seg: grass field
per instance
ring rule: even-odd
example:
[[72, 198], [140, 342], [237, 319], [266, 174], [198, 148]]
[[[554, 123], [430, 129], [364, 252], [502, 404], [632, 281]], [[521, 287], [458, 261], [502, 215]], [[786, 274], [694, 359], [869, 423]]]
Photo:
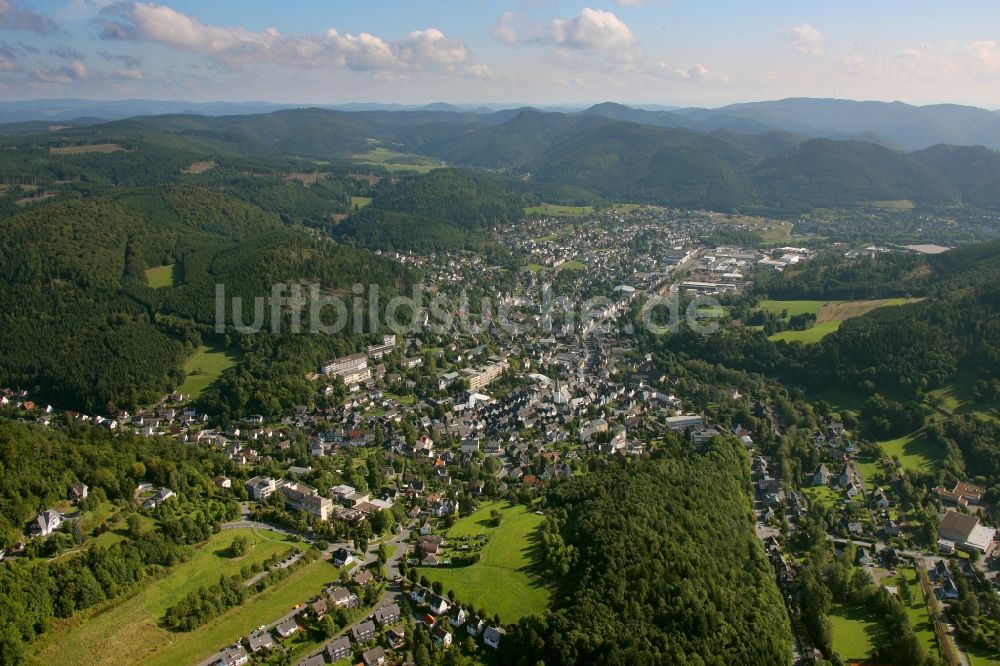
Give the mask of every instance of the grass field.
[[363, 208], [371, 204], [372, 200], [372, 197], [352, 196], [350, 203], [352, 209], [356, 206], [358, 209]]
[[842, 322], [882, 307], [900, 305], [915, 301], [916, 299], [895, 298], [860, 301], [837, 301], [795, 300], [787, 301], [765, 300], [760, 303], [760, 307], [774, 314], [780, 314], [786, 310], [789, 317], [801, 314], [811, 313], [817, 315], [816, 324], [811, 328], [799, 331], [784, 331], [768, 337], [773, 341], [800, 342], [804, 344], [811, 344], [817, 342], [827, 335], [838, 330]]
[[880, 461], [872, 458], [864, 458], [858, 457], [856, 460], [856, 464], [860, 471], [864, 480], [870, 485], [875, 475], [883, 474], [883, 469]]
[[536, 273], [544, 268], [541, 264], [533, 263], [528, 263], [525, 267], [525, 271], [532, 273]]
[[425, 157], [413, 154], [398, 152], [378, 145], [365, 153], [360, 153], [353, 156], [356, 161], [361, 164], [380, 165], [390, 172], [403, 171], [410, 171], [424, 173], [446, 165], [444, 163]]
[[962, 369], [955, 381], [944, 387], [928, 393], [928, 397], [939, 400], [939, 408], [951, 415], [975, 414], [987, 419], [1000, 420], [1000, 403], [995, 402], [987, 403], [976, 400], [972, 394], [972, 388], [978, 377], [977, 373]]
[[878, 631], [878, 625], [861, 610], [834, 603], [829, 613], [833, 634], [833, 648], [844, 660], [865, 660], [874, 648], [874, 639]]
[[592, 206], [569, 206], [546, 203], [543, 203], [538, 206], [528, 207], [524, 209], [525, 214], [529, 216], [574, 217], [579, 217], [591, 214], [595, 211]]
[[145, 273], [149, 287], [156, 288], [172, 287], [175, 283], [175, 270], [176, 264], [169, 264], [146, 269]]
[[872, 205], [878, 208], [890, 210], [912, 210], [915, 206], [914, 201], [903, 199], [905, 200], [889, 200], [873, 201]]
[[929, 471], [933, 469], [935, 464], [943, 459], [943, 452], [935, 448], [921, 430], [905, 436], [891, 440], [883, 441], [879, 443], [884, 453], [890, 457], [898, 458], [903, 468], [922, 471]]
[[917, 572], [910, 567], [901, 571], [899, 584], [907, 584], [911, 593], [911, 602], [908, 606], [904, 603], [914, 629], [917, 638], [928, 654], [939, 654], [936, 637], [924, 594], [918, 580]]
[[838, 505], [843, 497], [828, 486], [806, 486], [801, 489], [803, 494], [810, 502], [817, 502], [829, 509], [833, 509]]
[[[47, 639], [35, 645], [32, 653], [36, 664], [63, 663], [114, 664], [141, 663], [195, 663], [259, 625], [274, 620], [337, 577], [337, 570], [326, 561], [317, 560], [213, 621], [192, 632], [174, 634], [157, 625], [166, 608], [188, 592], [206, 584], [217, 582], [219, 575], [236, 573], [245, 562], [261, 562], [273, 554], [285, 551], [291, 546], [275, 534], [266, 531], [232, 530], [218, 533], [196, 551], [190, 559], [174, 568], [168, 575], [151, 583], [129, 598], [95, 613], [83, 613], [69, 620], [57, 622]], [[230, 559], [228, 552], [229, 545], [238, 533], [251, 539], [252, 548], [245, 556]]]
[[580, 271], [586, 269], [586, 264], [580, 261], [575, 260], [565, 262], [560, 268], [561, 270], [570, 271]]
[[[538, 576], [533, 559], [533, 552], [542, 517], [520, 505], [511, 507], [499, 502], [491, 502], [483, 505], [473, 514], [456, 522], [446, 535], [450, 541], [466, 536], [474, 537], [484, 533], [491, 538], [484, 548], [482, 560], [475, 565], [457, 568], [421, 568], [420, 573], [432, 581], [441, 581], [445, 591], [454, 590], [457, 599], [493, 614], [499, 614], [503, 623], [515, 622], [525, 616], [542, 612], [549, 605], [550, 591]], [[489, 511], [499, 508], [503, 513], [503, 519], [499, 527], [493, 527]]]
[[799, 342], [805, 344], [813, 344], [818, 342], [828, 335], [837, 331], [840, 325], [841, 321], [827, 321], [829, 322], [819, 323], [805, 330], [792, 330], [784, 331], [768, 336], [771, 341]]
[[178, 392], [189, 394], [195, 399], [221, 375], [223, 371], [236, 363], [236, 359], [229, 351], [217, 350], [201, 345], [186, 361], [184, 367], [186, 376], [184, 383], [178, 388]]

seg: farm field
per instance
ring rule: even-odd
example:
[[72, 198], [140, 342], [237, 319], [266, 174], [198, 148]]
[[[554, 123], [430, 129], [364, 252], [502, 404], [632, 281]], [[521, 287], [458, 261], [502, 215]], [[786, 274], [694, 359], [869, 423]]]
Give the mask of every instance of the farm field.
[[49, 153], [55, 155], [65, 155], [95, 153], [108, 153], [120, 151], [127, 151], [127, 149], [119, 144], [109, 143], [97, 144], [71, 146], [53, 147], [49, 147]]
[[543, 203], [537, 206], [527, 207], [524, 210], [525, 214], [529, 216], [575, 217], [588, 215], [594, 212], [593, 206], [569, 206], [547, 203]]
[[175, 282], [174, 277], [176, 264], [167, 264], [146, 269], [145, 273], [148, 284], [151, 288], [161, 288], [174, 286]]
[[905, 436], [891, 440], [879, 442], [884, 453], [890, 457], [898, 457], [903, 468], [921, 471], [930, 471], [936, 462], [940, 461], [943, 457], [942, 453], [933, 447], [922, 431], [918, 431]]
[[786, 301], [766, 300], [759, 303], [762, 308], [774, 314], [779, 314], [786, 310], [789, 316], [811, 313], [816, 315], [816, 323], [813, 327], [799, 331], [783, 331], [768, 337], [771, 341], [800, 342], [807, 345], [817, 342], [827, 335], [838, 330], [842, 322], [882, 307], [903, 305], [918, 299], [893, 298], [862, 301], [832, 301], [798, 300]]
[[445, 165], [444, 163], [425, 157], [407, 153], [398, 152], [378, 145], [365, 153], [360, 153], [353, 156], [357, 163], [382, 166], [389, 172], [404, 171], [411, 171], [419, 173], [425, 173]]
[[371, 204], [372, 200], [372, 197], [352, 196], [350, 202], [351, 208], [357, 207], [358, 209], [363, 208]]
[[877, 635], [878, 628], [876, 623], [860, 610], [840, 604], [834, 602], [828, 615], [832, 625], [833, 640], [833, 649], [845, 660], [863, 660], [867, 658], [874, 646], [873, 638]]
[[222, 372], [232, 366], [236, 361], [235, 357], [227, 351], [217, 350], [202, 345], [185, 361], [184, 368], [186, 375], [185, 381], [177, 390], [181, 393], [190, 394], [193, 398], [197, 397], [220, 376]]
[[[543, 517], [522, 506], [508, 506], [500, 502], [492, 502], [483, 505], [473, 514], [458, 521], [447, 533], [447, 540], [456, 540], [464, 536], [473, 538], [483, 533], [491, 538], [484, 548], [481, 562], [467, 567], [420, 568], [420, 574], [432, 581], [441, 581], [445, 591], [454, 590], [457, 599], [493, 614], [499, 614], [503, 623], [514, 622], [525, 616], [542, 612], [548, 605], [551, 593], [535, 571], [533, 562], [534, 534], [540, 527]], [[503, 518], [499, 528], [492, 525], [490, 513], [494, 508], [503, 511]]]
[[[251, 628], [279, 617], [293, 605], [319, 589], [327, 581], [336, 578], [336, 569], [325, 561], [317, 560], [222, 616], [192, 632], [174, 633], [160, 627], [158, 621], [168, 606], [185, 594], [203, 585], [217, 582], [219, 575], [236, 573], [244, 563], [263, 561], [273, 554], [285, 552], [291, 545], [269, 531], [229, 530], [215, 535], [195, 552], [189, 560], [179, 565], [163, 578], [151, 582], [133, 596], [107, 608], [59, 622], [49, 638], [36, 645], [32, 655], [37, 663], [87, 663], [91, 664], [158, 663], [195, 663], [219, 647], [231, 642]], [[227, 550], [238, 533], [251, 539], [252, 548], [245, 556], [230, 559]]]

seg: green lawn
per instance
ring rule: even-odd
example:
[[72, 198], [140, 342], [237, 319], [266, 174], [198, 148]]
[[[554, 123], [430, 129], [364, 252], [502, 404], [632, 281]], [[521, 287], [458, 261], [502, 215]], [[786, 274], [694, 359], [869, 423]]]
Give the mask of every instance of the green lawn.
[[372, 200], [372, 197], [352, 196], [350, 202], [352, 210], [355, 206], [359, 208], [363, 208], [371, 204]]
[[[464, 536], [474, 537], [482, 533], [489, 536], [481, 561], [472, 566], [452, 568], [421, 568], [420, 573], [432, 581], [441, 581], [445, 591], [454, 590], [457, 599], [493, 614], [498, 613], [504, 623], [515, 622], [525, 616], [543, 612], [548, 605], [551, 593], [538, 574], [534, 560], [535, 539], [543, 518], [522, 505], [511, 507], [499, 502], [483, 504], [474, 514], [456, 522], [446, 535], [450, 543]], [[500, 527], [493, 527], [489, 511], [500, 508], [504, 513]]]
[[906, 436], [891, 440], [880, 442], [880, 446], [886, 455], [898, 458], [903, 468], [921, 471], [931, 471], [936, 463], [943, 459], [943, 452], [935, 448], [921, 430]]
[[874, 475], [885, 475], [880, 461], [872, 458], [862, 458], [858, 457], [856, 461], [857, 466], [860, 470], [863, 478], [870, 488]]
[[874, 639], [877, 634], [878, 628], [877, 624], [861, 610], [840, 604], [834, 603], [828, 615], [832, 625], [833, 641], [833, 648], [844, 660], [863, 660], [868, 657], [874, 646]]
[[[244, 563], [263, 561], [273, 554], [285, 552], [291, 545], [269, 531], [232, 530], [218, 533], [196, 550], [189, 560], [179, 565], [162, 578], [152, 581], [132, 596], [95, 612], [86, 612], [67, 620], [57, 622], [47, 637], [33, 646], [34, 661], [41, 664], [66, 663], [108, 664], [149, 663], [196, 663], [220, 647], [233, 642], [256, 626], [274, 620], [337, 578], [337, 569], [324, 560], [317, 560], [213, 621], [191, 632], [171, 632], [159, 627], [158, 622], [166, 608], [188, 592], [203, 585], [217, 582], [219, 575], [237, 573]], [[239, 558], [230, 558], [227, 551], [230, 543], [238, 533], [249, 537], [253, 546], [247, 554]]]
[[535, 273], [545, 268], [541, 264], [533, 263], [528, 263], [525, 268], [526, 272]]
[[524, 209], [525, 214], [529, 216], [579, 217], [592, 214], [594, 210], [592, 206], [569, 206], [546, 203], [543, 203], [538, 206], [528, 207]]
[[576, 260], [571, 260], [573, 261], [568, 261], [561, 266], [561, 270], [570, 271], [580, 271], [586, 269], [586, 264], [580, 261]]
[[829, 509], [833, 509], [838, 506], [843, 496], [828, 486], [807, 486], [802, 488], [803, 495], [809, 500], [813, 502], [817, 502]]
[[181, 393], [190, 394], [192, 398], [196, 398], [220, 376], [222, 372], [236, 363], [236, 357], [226, 350], [213, 349], [206, 346], [201, 346], [185, 361], [184, 368], [186, 375], [185, 382], [176, 390]]
[[148, 284], [152, 288], [172, 287], [175, 283], [175, 268], [176, 264], [169, 264], [146, 269], [145, 272]]

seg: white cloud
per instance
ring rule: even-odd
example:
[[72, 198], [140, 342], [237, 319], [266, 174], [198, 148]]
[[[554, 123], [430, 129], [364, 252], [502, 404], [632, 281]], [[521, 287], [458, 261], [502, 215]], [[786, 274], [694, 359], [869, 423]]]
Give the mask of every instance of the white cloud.
[[464, 43], [448, 38], [436, 28], [414, 31], [393, 43], [366, 32], [357, 34], [341, 33], [332, 28], [318, 34], [284, 35], [272, 27], [256, 32], [240, 27], [224, 27], [205, 24], [195, 17], [184, 14], [164, 5], [135, 2], [115, 5], [103, 11], [98, 21], [102, 38], [112, 40], [152, 41], [178, 49], [204, 54], [233, 67], [264, 60], [287, 66], [320, 66], [332, 64], [358, 71], [384, 72], [402, 70], [432, 70], [481, 76], [486, 70], [469, 65], [470, 54]]
[[761, 73], [760, 80], [764, 83], [770, 83], [775, 82], [779, 80], [778, 74], [772, 70], [766, 70]]
[[823, 55], [826, 38], [821, 31], [809, 24], [801, 24], [786, 31], [785, 36], [789, 42], [792, 50], [798, 53], [816, 56]]
[[849, 76], [857, 76], [861, 75], [866, 65], [864, 57], [860, 54], [856, 53], [844, 56], [840, 59], [840, 63], [843, 73]]
[[615, 0], [615, 3], [621, 6], [628, 7], [637, 7], [646, 4], [647, 0]]
[[499, 19], [492, 32], [493, 36], [505, 43], [512, 45], [519, 43], [522, 38], [522, 32], [516, 24], [520, 22], [520, 17], [513, 12], [507, 11]]
[[636, 39], [629, 27], [612, 12], [584, 7], [579, 15], [567, 20], [557, 20], [552, 23], [550, 30], [554, 43], [562, 47], [587, 50], [605, 50], [628, 49], [635, 43]]
[[1000, 46], [995, 40], [977, 40], [970, 44], [969, 49], [973, 56], [977, 70], [981, 76], [993, 77], [1000, 74]]
[[672, 67], [664, 63], [660, 63], [655, 69], [656, 72], [670, 80], [695, 83], [708, 81], [713, 78], [712, 73], [703, 64], [696, 64], [688, 69]]
[[586, 51], [625, 51], [633, 47], [637, 40], [629, 27], [612, 12], [584, 7], [578, 15], [568, 19], [557, 19], [546, 25], [530, 25], [523, 21], [520, 16], [512, 12], [505, 12], [494, 27], [493, 34], [496, 38], [510, 45], [521, 44], [548, 44], [559, 48]]

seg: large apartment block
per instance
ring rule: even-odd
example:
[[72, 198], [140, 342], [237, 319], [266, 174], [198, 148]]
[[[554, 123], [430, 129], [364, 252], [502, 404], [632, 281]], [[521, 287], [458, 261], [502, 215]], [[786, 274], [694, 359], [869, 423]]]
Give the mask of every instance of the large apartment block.
[[508, 366], [507, 361], [499, 361], [501, 362], [492, 363], [479, 369], [469, 369], [463, 370], [463, 378], [468, 381], [470, 390], [475, 391], [486, 386], [499, 377]]
[[348, 385], [361, 383], [371, 379], [371, 371], [368, 365], [368, 357], [364, 352], [352, 355], [338, 358], [323, 363], [321, 367], [322, 373], [329, 376], [338, 376]]
[[396, 342], [396, 336], [393, 334], [383, 336], [381, 344], [372, 345], [367, 347], [367, 354], [374, 360], [379, 360], [390, 353], [391, 353], [395, 346]]

